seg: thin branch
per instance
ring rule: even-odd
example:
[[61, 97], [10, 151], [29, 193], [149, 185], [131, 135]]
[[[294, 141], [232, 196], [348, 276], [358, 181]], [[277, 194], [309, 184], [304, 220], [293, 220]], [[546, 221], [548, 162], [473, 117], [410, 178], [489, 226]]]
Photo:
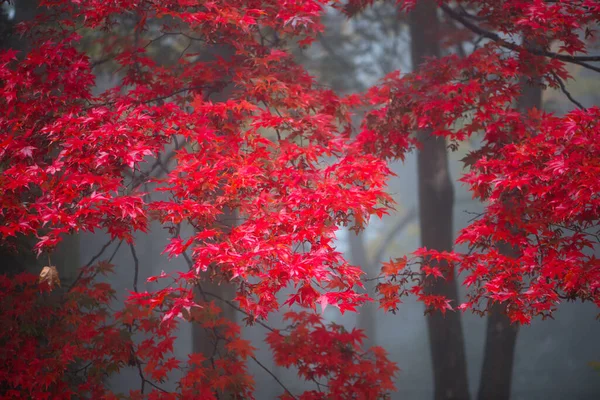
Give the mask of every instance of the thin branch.
[[143, 372], [141, 363], [139, 359], [135, 356], [135, 352], [132, 345], [131, 350], [134, 354], [132, 354], [135, 363], [141, 380], [141, 389], [140, 391], [143, 395], [145, 388], [145, 384], [147, 383], [154, 388], [164, 393], [171, 393], [166, 390], [162, 388], [155, 384], [151, 381], [146, 378]]
[[[162, 96], [157, 97], [145, 100], [140, 100], [133, 102], [133, 105], [137, 105], [146, 104], [167, 99], [174, 96], [184, 92], [209, 88], [204, 85], [197, 85], [183, 88]], [[83, 111], [87, 111], [96, 107], [110, 106], [114, 104], [114, 100], [102, 103], [93, 103], [89, 106], [84, 108]], [[218, 90], [214, 86], [207, 92], [212, 94]], [[218, 83], [221, 84], [220, 80]]]
[[121, 240], [116, 247], [111, 256], [108, 260], [109, 263], [111, 263], [113, 259], [116, 255], [116, 254], [123, 242], [123, 240]]
[[[196, 285], [200, 293], [203, 297], [205, 301], [208, 301], [206, 296], [210, 296], [219, 300], [231, 307], [235, 310], [249, 317], [253, 316], [237, 306], [232, 302], [223, 298], [220, 296], [210, 292], [205, 291], [199, 286], [201, 285]], [[187, 253], [188, 252], [183, 252], [182, 254], [187, 263], [190, 270], [193, 268], [193, 262]], [[271, 332], [275, 332], [275, 329], [261, 321], [256, 319], [255, 322]]]
[[[135, 361], [138, 371], [141, 381], [141, 385], [140, 392], [142, 395], [144, 394], [145, 384], [147, 381], [143, 373], [140, 361], [139, 360], [134, 353], [133, 357], [135, 358]], [[133, 352], [133, 347], [132, 350]]]
[[86, 265], [85, 263], [85, 267], [89, 267], [100, 257], [101, 257], [104, 252], [114, 241], [114, 239], [110, 239], [105, 245], [104, 244], [98, 253], [90, 259]]
[[[194, 285], [203, 297], [206, 302], [207, 300], [207, 296], [213, 297], [225, 303], [237, 311], [249, 316], [250, 314], [241, 309], [231, 302], [215, 294], [208, 292], [204, 291], [200, 284]], [[294, 399], [298, 399], [293, 394], [279, 379], [271, 370], [264, 365], [254, 356], [250, 356], [251, 359], [274, 379], [277, 383], [288, 395]], [[182, 252], [184, 258], [188, 264], [190, 271], [193, 267], [193, 262], [187, 253], [188, 252]], [[274, 329], [265, 324], [257, 320], [255, 321], [269, 331], [274, 332]], [[218, 339], [217, 332], [214, 332]], [[214, 354], [211, 358], [211, 362], [214, 356]], [[216, 342], [215, 344], [215, 351], [216, 349]]]
[[153, 98], [148, 100], [141, 101], [138, 103], [142, 104], [145, 104], [157, 101], [164, 100], [184, 92], [189, 91], [203, 89], [207, 88], [207, 86], [203, 85], [196, 85], [198, 86], [194, 86], [188, 87], [178, 90], [166, 95]]
[[[225, 299], [220, 296], [210, 292], [204, 291], [202, 292], [207, 296], [209, 296], [217, 299], [228, 305], [235, 310], [249, 317], [253, 317], [250, 314], [238, 307], [233, 303], [230, 301]], [[252, 322], [255, 322], [271, 332], [275, 332], [275, 329], [266, 324], [259, 320], [255, 320]]]
[[[167, 166], [177, 154], [177, 149], [173, 149], [168, 153], [166, 155], [165, 161], [161, 160], [160, 153], [156, 158], [155, 162], [150, 166], [149, 170], [145, 171], [140, 171], [139, 176], [135, 177], [130, 173], [127, 174], [133, 178], [130, 184], [131, 188], [135, 188], [140, 185], [147, 182], [149, 178], [159, 178], [162, 174], [152, 175], [154, 171], [158, 168], [162, 169], [165, 174], [171, 172], [165, 167], [165, 163]], [[184, 144], [188, 142], [185, 140]]]
[[92, 69], [105, 63], [111, 61], [115, 58], [115, 54], [112, 54], [108, 56], [92, 62], [91, 61], [90, 66]]
[[585, 107], [573, 97], [569, 91], [568, 91], [564, 82], [556, 73], [552, 72], [553, 78], [557, 81], [559, 85], [561, 90], [572, 103], [576, 105], [579, 109], [586, 110], [586, 107]]
[[252, 358], [256, 363], [258, 365], [270, 375], [284, 390], [288, 395], [294, 399], [297, 399], [297, 397], [293, 395], [289, 389], [281, 382], [277, 376], [253, 356], [250, 356], [251, 360]]
[[150, 380], [146, 380], [147, 383], [151, 386], [160, 391], [164, 393], [170, 393], [170, 392], [162, 388], [155, 384], [151, 381]]
[[449, 16], [471, 31], [498, 43], [504, 47], [514, 51], [527, 51], [533, 54], [559, 60], [570, 63], [576, 64], [588, 69], [598, 72], [600, 72], [600, 68], [587, 63], [585, 61], [600, 61], [600, 56], [574, 56], [556, 53], [533, 48], [524, 48], [516, 44], [503, 39], [498, 34], [484, 29], [472, 22], [464, 16], [445, 4], [441, 4], [440, 8]]
[[135, 248], [133, 244], [130, 244], [130, 248], [131, 252], [134, 262], [134, 274], [133, 287], [135, 292], [138, 293], [138, 288], [139, 268], [139, 260], [137, 256]]
[[104, 252], [114, 241], [114, 239], [110, 239], [105, 245], [103, 245], [99, 252], [90, 259], [87, 264], [83, 267], [78, 275], [71, 285], [69, 287], [67, 291], [68, 292], [70, 292], [75, 286], [81, 278], [85, 272], [85, 268], [89, 267], [100, 257], [101, 257]]

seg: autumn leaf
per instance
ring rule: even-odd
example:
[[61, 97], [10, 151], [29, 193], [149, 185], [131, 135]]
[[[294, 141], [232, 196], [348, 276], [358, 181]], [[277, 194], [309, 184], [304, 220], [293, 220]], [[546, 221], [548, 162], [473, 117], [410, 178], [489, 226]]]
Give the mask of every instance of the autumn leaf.
[[48, 284], [51, 289], [54, 285], [61, 286], [58, 272], [55, 266], [45, 266], [42, 270], [39, 275], [39, 281], [40, 283], [44, 282]]

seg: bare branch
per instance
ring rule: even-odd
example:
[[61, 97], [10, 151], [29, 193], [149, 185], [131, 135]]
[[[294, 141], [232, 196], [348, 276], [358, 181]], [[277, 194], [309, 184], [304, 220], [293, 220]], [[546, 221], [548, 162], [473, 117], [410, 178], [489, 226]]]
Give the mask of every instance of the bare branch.
[[130, 244], [130, 248], [131, 252], [134, 262], [134, 274], [133, 287], [135, 292], [138, 293], [138, 288], [139, 268], [139, 260], [137, 256], [135, 248], [133, 244]]
[[145, 386], [146, 382], [147, 383], [154, 388], [164, 393], [171, 393], [166, 390], [162, 388], [155, 384], [151, 381], [146, 378], [143, 372], [141, 363], [138, 357], [136, 356], [135, 355], [135, 351], [132, 344], [131, 348], [133, 360], [137, 368], [140, 378], [141, 382], [141, 386], [140, 390], [141, 394], [144, 394]]
[[76, 278], [73, 282], [69, 287], [67, 291], [71, 291], [82, 277], [84, 272], [84, 268], [90, 267], [98, 258], [102, 256], [102, 255], [106, 250], [114, 241], [114, 239], [110, 239], [105, 245], [104, 244], [98, 253], [91, 258], [88, 262], [82, 269]]
[[559, 85], [561, 90], [572, 103], [576, 105], [579, 109], [586, 110], [586, 107], [585, 107], [573, 97], [569, 91], [568, 91], [564, 82], [556, 73], [552, 73], [553, 77], [557, 81]]
[[293, 395], [289, 389], [278, 379], [276, 375], [275, 375], [265, 366], [253, 356], [250, 356], [257, 364], [258, 365], [264, 370], [281, 386], [288, 395], [294, 399], [297, 399], [297, 397]]
[[595, 61], [600, 61], [600, 56], [574, 56], [556, 53], [533, 48], [525, 48], [516, 44], [503, 39], [497, 34], [482, 28], [468, 19], [463, 15], [445, 4], [441, 4], [440, 7], [446, 14], [473, 32], [478, 34], [500, 44], [502, 46], [514, 51], [527, 51], [533, 54], [559, 60], [570, 63], [576, 64], [588, 69], [598, 72], [600, 72], [600, 68], [587, 63], [586, 61], [597, 62]]

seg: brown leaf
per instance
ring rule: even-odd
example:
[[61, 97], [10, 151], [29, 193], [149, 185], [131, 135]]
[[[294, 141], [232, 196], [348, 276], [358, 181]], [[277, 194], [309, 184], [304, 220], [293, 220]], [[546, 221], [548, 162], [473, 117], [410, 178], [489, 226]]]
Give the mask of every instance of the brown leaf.
[[61, 286], [58, 272], [55, 266], [45, 266], [40, 273], [39, 278], [39, 282], [47, 282], [51, 289], [55, 284], [59, 287]]
[[183, 319], [189, 322], [191, 321], [191, 315], [190, 313], [186, 308], [182, 308], [181, 312]]

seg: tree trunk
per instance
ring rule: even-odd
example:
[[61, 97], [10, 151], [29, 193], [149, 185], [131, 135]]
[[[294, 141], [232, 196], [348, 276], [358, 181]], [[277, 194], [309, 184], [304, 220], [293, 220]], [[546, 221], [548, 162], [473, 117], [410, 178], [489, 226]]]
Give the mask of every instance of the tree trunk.
[[[200, 284], [201, 291], [198, 295], [198, 301], [213, 301], [221, 308], [223, 317], [232, 321], [236, 319], [235, 310], [226, 303], [209, 294], [213, 294], [227, 301], [232, 301], [235, 296], [235, 287], [228, 283], [214, 283], [209, 280], [208, 274], [202, 274], [202, 280]], [[223, 342], [215, 339], [213, 333], [204, 329], [201, 325], [194, 323], [192, 326], [192, 351], [195, 353], [201, 353], [208, 359], [216, 355], [223, 350]], [[235, 225], [236, 212], [227, 211], [222, 214], [219, 222], [228, 227], [229, 229]], [[208, 295], [203, 296], [201, 292], [208, 292]]]
[[[219, 340], [215, 347], [215, 341], [213, 335], [198, 324], [192, 324], [192, 351], [195, 353], [202, 353], [208, 360], [215, 355], [215, 351], [220, 352], [222, 351], [224, 343]], [[202, 274], [201, 286], [202, 290], [213, 294], [226, 301], [232, 301], [235, 297], [236, 289], [234, 285], [227, 283], [223, 283], [219, 284], [211, 282], [206, 274]], [[203, 53], [200, 60], [205, 61], [213, 59], [220, 56], [224, 58], [231, 57], [234, 53], [234, 49], [221, 46], [209, 46], [200, 50]], [[236, 310], [224, 302], [215, 297], [209, 296], [203, 297], [200, 293], [198, 301], [214, 301], [222, 309], [222, 316], [234, 322], [236, 318]], [[235, 222], [237, 215], [235, 210], [225, 209], [223, 213], [216, 221], [224, 227], [224, 231], [226, 232], [236, 225]], [[211, 95], [209, 99], [215, 103], [225, 101], [229, 96], [232, 87], [227, 87], [218, 93]]]
[[[377, 308], [376, 303], [368, 302], [360, 308], [357, 318], [356, 327], [362, 330], [367, 337], [364, 342], [365, 349], [372, 346], [376, 343], [376, 316]], [[359, 233], [358, 235], [351, 231], [349, 233], [349, 238], [348, 242], [350, 246], [351, 263], [356, 266], [360, 266], [367, 274], [367, 277], [372, 277], [373, 273], [373, 267], [367, 258], [366, 249], [364, 241], [365, 238], [364, 231]], [[369, 295], [373, 293], [373, 286], [370, 282], [366, 282], [365, 287]]]
[[[429, 131], [420, 131], [418, 136], [423, 145], [422, 149], [418, 154], [418, 179], [419, 209], [422, 245], [429, 249], [435, 249], [441, 251], [450, 251], [453, 244], [453, 214], [454, 192], [449, 172], [448, 157], [445, 138], [432, 136]], [[463, 334], [460, 313], [449, 313], [444, 316], [438, 311], [427, 316], [427, 321], [433, 370], [435, 400], [469, 400], [469, 393]], [[413, 70], [425, 61], [425, 57], [439, 57], [440, 53], [438, 42], [439, 28], [436, 4], [433, 0], [419, 1], [409, 16], [411, 39], [411, 50]], [[456, 303], [458, 302], [458, 289], [456, 280], [439, 280], [427, 279], [424, 288], [426, 294], [442, 295]]]
[[[495, 303], [492, 307], [488, 316], [485, 348], [478, 395], [478, 400], [508, 400], [510, 397], [515, 348], [519, 325], [512, 323], [505, 313], [505, 307], [501, 304]], [[516, 107], [522, 112], [526, 112], [531, 108], [541, 109], [542, 97], [541, 85], [536, 84], [532, 86], [526, 84], [523, 80], [524, 89]], [[499, 244], [499, 249], [503, 255], [514, 258], [518, 257], [518, 250], [504, 244]]]

